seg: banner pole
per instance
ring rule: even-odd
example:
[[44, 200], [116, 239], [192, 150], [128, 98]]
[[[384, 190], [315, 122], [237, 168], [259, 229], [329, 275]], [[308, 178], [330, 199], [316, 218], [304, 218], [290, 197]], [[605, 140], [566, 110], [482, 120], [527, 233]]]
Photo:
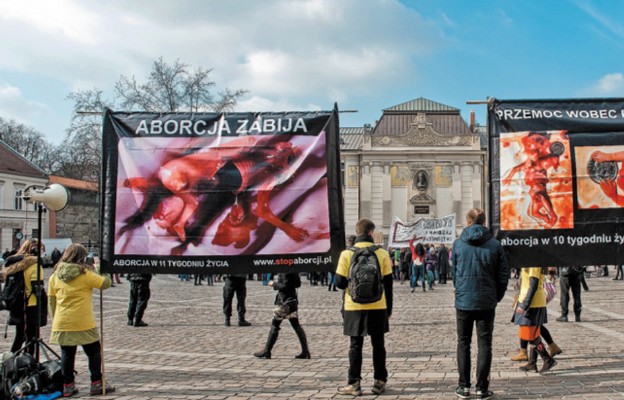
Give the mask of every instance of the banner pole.
[[100, 329], [101, 355], [102, 377], [102, 390], [103, 390], [102, 394], [106, 396], [106, 373], [105, 366], [104, 345], [103, 322], [104, 322], [103, 317], [103, 292], [100, 288], [100, 297], [99, 301], [100, 309]]

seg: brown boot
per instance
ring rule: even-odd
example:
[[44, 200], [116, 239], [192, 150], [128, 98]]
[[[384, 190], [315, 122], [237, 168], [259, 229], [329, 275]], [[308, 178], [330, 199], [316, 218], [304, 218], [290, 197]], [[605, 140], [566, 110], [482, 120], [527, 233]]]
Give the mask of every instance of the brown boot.
[[553, 357], [563, 352], [556, 343], [552, 342], [554, 343], [549, 344], [548, 347], [548, 351], [551, 357]]
[[541, 342], [537, 344], [536, 349], [537, 352], [543, 360], [543, 364], [539, 371], [540, 375], [541, 374], [550, 370], [557, 364], [557, 361], [549, 355], [544, 345]]
[[518, 354], [515, 355], [511, 357], [511, 360], [514, 361], [528, 361], [527, 349], [520, 349], [519, 350]]
[[537, 363], [536, 365], [538, 354], [537, 350], [535, 346], [531, 346], [530, 356], [529, 359], [528, 363], [520, 367], [519, 368], [520, 371], [529, 372], [538, 372]]

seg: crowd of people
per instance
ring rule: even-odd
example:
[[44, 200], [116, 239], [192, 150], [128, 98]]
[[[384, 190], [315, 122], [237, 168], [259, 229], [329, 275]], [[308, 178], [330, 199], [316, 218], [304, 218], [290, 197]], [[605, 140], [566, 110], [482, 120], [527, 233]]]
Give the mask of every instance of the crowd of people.
[[[571, 299], [575, 322], [581, 322], [581, 288], [589, 289], [584, 279], [588, 272], [586, 267], [577, 266], [554, 268], [530, 267], [510, 270], [502, 247], [485, 226], [485, 213], [474, 208], [466, 216], [466, 226], [451, 248], [422, 243], [414, 237], [405, 248], [383, 248], [373, 243], [374, 223], [366, 218], [357, 222], [355, 235], [349, 237], [346, 250], [342, 252], [335, 272], [308, 272], [307, 277], [310, 286], [327, 287], [328, 291], [342, 291], [343, 334], [349, 337], [349, 366], [346, 385], [338, 388], [338, 394], [357, 396], [362, 394], [362, 365], [364, 338], [369, 335], [372, 347], [373, 369], [372, 393], [385, 393], [388, 376], [384, 335], [389, 331], [393, 300], [393, 283], [407, 284], [412, 293], [420, 286], [425, 293], [452, 280], [456, 312], [458, 385], [454, 392], [457, 397], [487, 399], [495, 396], [489, 388], [495, 310], [507, 290], [510, 278], [517, 278], [514, 286], [516, 290], [511, 322], [518, 326], [519, 351], [510, 360], [523, 362], [519, 371], [545, 373], [557, 365], [556, 356], [562, 352], [546, 325], [548, 321], [546, 305], [554, 296], [554, 282], [559, 280], [561, 314], [557, 322], [568, 322]], [[91, 383], [90, 395], [115, 391], [114, 387], [103, 381], [101, 366], [101, 343], [93, 313], [92, 300], [93, 289], [104, 290], [114, 285], [110, 275], [98, 272], [97, 260], [88, 258], [85, 246], [73, 243], [61, 254], [54, 251], [55, 265], [48, 282], [47, 297], [52, 325], [50, 343], [60, 345], [64, 398], [77, 394], [74, 367], [77, 347], [81, 345], [87, 357]], [[10, 312], [8, 322], [16, 327], [11, 352], [35, 353], [36, 329], [47, 324], [47, 314], [42, 318], [36, 310], [40, 297], [32, 294], [43, 289], [43, 273], [37, 257], [43, 245], [27, 239], [17, 251], [7, 254], [1, 277], [6, 282], [19, 277], [24, 281], [24, 305], [21, 312]], [[276, 291], [269, 333], [263, 348], [252, 355], [270, 360], [283, 321], [288, 320], [300, 343], [301, 351], [295, 358], [311, 359], [306, 333], [300, 323], [297, 289], [303, 284], [299, 273], [257, 274], [256, 279]], [[223, 310], [225, 325], [230, 327], [235, 297], [237, 325], [243, 327], [252, 325], [245, 318], [246, 284], [254, 275], [198, 275], [193, 276], [194, 285], [214, 286], [214, 282], [223, 282]], [[129, 326], [142, 327], [149, 325], [143, 319], [150, 296], [151, 274], [127, 273], [130, 289], [127, 317]], [[365, 268], [366, 263], [359, 264], [360, 257], [370, 264], [373, 258], [378, 277], [369, 282], [363, 278], [355, 278], [354, 268]], [[475, 328], [477, 333], [476, 393], [471, 393], [471, 341]], [[616, 266], [615, 280], [624, 279], [621, 266]], [[178, 275], [181, 281], [191, 281], [191, 275]], [[355, 284], [357, 279], [364, 279], [362, 287]], [[361, 289], [372, 298], [365, 301]], [[608, 276], [608, 266], [602, 274]], [[544, 361], [538, 367], [538, 357]]]

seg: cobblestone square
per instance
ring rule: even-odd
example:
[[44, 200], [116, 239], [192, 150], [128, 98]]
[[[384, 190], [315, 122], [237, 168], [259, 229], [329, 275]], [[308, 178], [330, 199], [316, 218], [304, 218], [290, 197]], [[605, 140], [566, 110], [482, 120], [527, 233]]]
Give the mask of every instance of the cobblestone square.
[[[129, 287], [128, 281], [103, 292], [105, 365], [107, 379], [118, 389], [104, 399], [248, 399], [262, 398], [299, 399], [330, 399], [350, 398], [336, 394], [336, 387], [345, 384], [348, 365], [348, 338], [342, 335], [340, 307], [342, 292], [328, 291], [326, 286], [311, 286], [305, 278], [299, 291], [300, 319], [308, 337], [312, 360], [293, 359], [300, 349], [294, 331], [285, 322], [270, 360], [256, 359], [251, 353], [262, 348], [269, 330], [275, 292], [257, 280], [247, 281], [247, 318], [253, 325], [249, 327], [225, 327], [222, 311], [222, 281], [212, 286], [194, 286], [192, 282], [181, 282], [176, 275], [156, 275], [151, 283], [152, 295], [145, 317], [148, 327], [138, 328], [127, 326], [126, 311]], [[583, 292], [583, 323], [559, 323], [554, 320], [559, 314], [558, 297], [549, 304], [549, 328], [556, 342], [563, 350], [554, 369], [545, 375], [519, 372], [520, 363], [509, 360], [518, 350], [516, 327], [510, 322], [514, 292], [511, 286], [497, 310], [493, 351], [491, 387], [499, 399], [573, 398], [578, 399], [624, 399], [624, 303], [621, 298], [624, 282], [602, 277], [588, 279], [590, 291]], [[457, 382], [455, 318], [452, 283], [436, 286], [432, 292], [411, 291], [408, 282], [402, 285], [395, 281], [395, 304], [390, 333], [386, 335], [389, 377], [387, 392], [375, 397], [370, 390], [373, 383], [370, 342], [365, 340], [363, 372], [363, 398], [402, 399], [451, 399]], [[88, 397], [89, 374], [84, 353], [79, 350], [76, 362], [79, 397]], [[8, 337], [0, 342], [2, 352], [10, 349], [14, 327], [8, 327]], [[99, 293], [94, 293], [94, 308], [99, 322]], [[42, 328], [42, 337], [47, 343], [50, 326]], [[476, 360], [476, 336], [473, 340], [473, 371]]]

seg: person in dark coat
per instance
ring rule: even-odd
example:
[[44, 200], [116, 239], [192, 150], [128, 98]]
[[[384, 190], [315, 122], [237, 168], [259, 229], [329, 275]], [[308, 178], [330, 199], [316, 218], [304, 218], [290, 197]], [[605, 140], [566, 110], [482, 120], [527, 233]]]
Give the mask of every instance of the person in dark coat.
[[437, 253], [438, 260], [439, 278], [439, 284], [447, 284], [447, 276], [449, 268], [449, 254], [448, 250], [444, 244], [442, 244]]
[[52, 252], [51, 255], [51, 260], [54, 266], [55, 265], [59, 262], [60, 258], [61, 260], [62, 255], [61, 251], [57, 248], [55, 247]]
[[471, 209], [466, 216], [466, 226], [459, 239], [454, 242], [452, 252], [452, 264], [454, 280], [457, 333], [457, 358], [459, 378], [455, 394], [460, 398], [470, 398], [470, 386], [471, 356], [470, 351], [473, 329], [476, 324], [478, 343], [476, 390], [478, 398], [490, 398], [494, 395], [489, 389], [489, 378], [492, 359], [492, 340], [496, 306], [503, 298], [507, 288], [510, 272], [504, 250], [500, 243], [485, 226], [485, 213], [479, 209]]
[[561, 267], [560, 272], [560, 296], [561, 316], [556, 319], [559, 322], [568, 322], [568, 316], [570, 297], [570, 292], [571, 290], [574, 304], [573, 308], [576, 322], [581, 322], [582, 301], [581, 296], [581, 291], [582, 279], [584, 272], [584, 267], [578, 266], [572, 267]]
[[[9, 316], [7, 324], [16, 326], [15, 337], [10, 351], [14, 353], [21, 349], [23, 344], [27, 343], [26, 352], [34, 356], [36, 348], [33, 341], [38, 335], [37, 317], [40, 318], [39, 325], [44, 326], [46, 321], [42, 321], [43, 312], [40, 316], [37, 309], [38, 296], [36, 296], [36, 285], [43, 287], [43, 283], [42, 279], [44, 275], [43, 271], [37, 262], [38, 248], [38, 244], [37, 240], [26, 240], [22, 245], [16, 254], [8, 257], [2, 271], [3, 277], [7, 282], [12, 279], [18, 279], [18, 274], [23, 281], [25, 299], [21, 302], [17, 302], [16, 309], [9, 310]], [[47, 319], [47, 313], [45, 315]]]
[[263, 350], [258, 352], [254, 353], [254, 357], [269, 359], [271, 358], [271, 351], [278, 338], [280, 327], [283, 320], [287, 319], [290, 323], [298, 338], [301, 346], [301, 353], [294, 357], [298, 359], [311, 359], [305, 332], [299, 322], [298, 315], [298, 301], [297, 290], [301, 285], [300, 277], [298, 273], [280, 273], [275, 275], [273, 280], [269, 281], [268, 285], [273, 287], [277, 292], [274, 304], [278, 307], [275, 310], [266, 344]]
[[129, 326], [142, 327], [149, 325], [143, 321], [143, 316], [145, 311], [151, 294], [149, 284], [152, 278], [151, 274], [136, 273], [128, 274], [127, 278], [130, 282], [130, 292], [129, 305], [127, 314]]
[[225, 316], [225, 326], [231, 326], [232, 306], [234, 295], [236, 295], [237, 302], [238, 322], [238, 326], [249, 326], [252, 324], [245, 320], [246, 309], [245, 305], [246, 295], [246, 283], [247, 277], [244, 275], [226, 275], [224, 279], [223, 297], [224, 299], [223, 311]]

